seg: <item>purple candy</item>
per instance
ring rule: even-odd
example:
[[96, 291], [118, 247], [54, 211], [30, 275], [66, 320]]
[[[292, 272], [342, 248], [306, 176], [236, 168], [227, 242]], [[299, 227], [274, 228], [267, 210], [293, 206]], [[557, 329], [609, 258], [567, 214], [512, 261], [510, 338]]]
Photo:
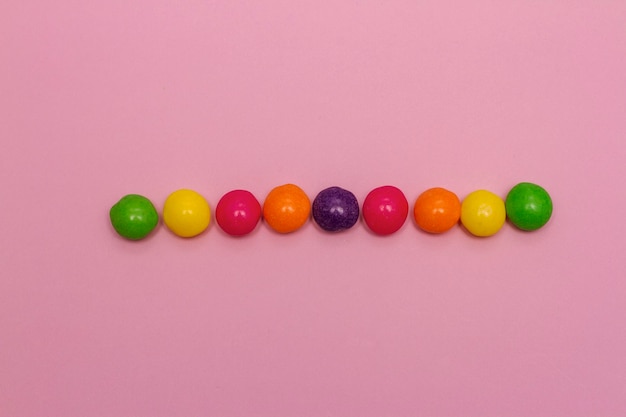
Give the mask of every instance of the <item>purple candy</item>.
[[335, 232], [351, 228], [358, 221], [359, 215], [359, 206], [358, 201], [354, 194], [346, 190], [339, 187], [330, 187], [321, 191], [314, 200], [312, 206], [312, 216], [316, 223], [323, 229], [327, 231]]

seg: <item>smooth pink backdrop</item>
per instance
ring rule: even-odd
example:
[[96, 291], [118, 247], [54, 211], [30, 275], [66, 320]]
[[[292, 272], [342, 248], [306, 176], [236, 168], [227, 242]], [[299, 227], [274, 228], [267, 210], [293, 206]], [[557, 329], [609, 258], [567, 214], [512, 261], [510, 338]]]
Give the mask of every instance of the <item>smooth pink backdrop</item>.
[[[108, 0], [103, 2], [23, 0], [0, 5], [0, 260], [0, 416], [25, 416], [626, 416], [626, 269], [624, 208], [626, 204], [626, 1], [288, 1]], [[191, 241], [177, 238], [161, 226], [149, 240], [132, 243], [117, 237], [108, 220], [108, 208], [126, 193], [139, 193], [151, 198], [160, 209], [168, 193], [185, 186], [205, 194], [213, 208], [223, 193], [236, 188], [250, 189], [261, 201], [272, 187], [288, 182], [300, 184], [311, 197], [327, 186], [338, 185], [353, 191], [361, 201], [370, 189], [388, 183], [402, 188], [411, 202], [426, 188], [444, 186], [463, 196], [482, 187], [503, 195], [519, 181], [535, 181], [549, 190], [556, 206], [551, 222], [537, 233], [522, 233], [507, 224], [495, 237], [477, 240], [458, 227], [443, 236], [421, 234], [410, 220], [399, 233], [382, 239], [369, 233], [362, 223], [344, 234], [325, 234], [311, 223], [291, 236], [276, 235], [263, 224], [248, 238], [232, 239], [213, 224], [207, 233]]]

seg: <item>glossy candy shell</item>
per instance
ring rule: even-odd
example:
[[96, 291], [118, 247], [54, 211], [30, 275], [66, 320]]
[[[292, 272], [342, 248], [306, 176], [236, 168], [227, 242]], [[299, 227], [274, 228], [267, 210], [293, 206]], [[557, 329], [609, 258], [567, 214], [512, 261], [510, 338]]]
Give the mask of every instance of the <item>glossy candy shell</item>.
[[140, 195], [134, 194], [130, 194], [121, 198], [110, 210], [109, 214], [112, 225], [119, 235], [131, 240], [139, 240], [144, 238], [154, 230], [158, 223], [158, 214], [154, 206], [150, 200]]
[[248, 234], [254, 230], [260, 220], [261, 214], [261, 208], [260, 204], [253, 194], [245, 190], [234, 190], [227, 193], [221, 198], [216, 207], [215, 214], [216, 220], [219, 226], [228, 234], [234, 236], [242, 236]]
[[442, 233], [448, 231], [458, 223], [461, 212], [461, 204], [459, 198], [452, 192], [443, 188], [432, 188], [423, 192], [417, 199], [414, 206], [414, 216], [417, 226], [423, 230], [430, 233]]
[[508, 218], [514, 225], [520, 229], [528, 231], [536, 230], [542, 227], [548, 222], [551, 217], [553, 209], [552, 199], [545, 189], [538, 185], [532, 183], [524, 182], [518, 184], [511, 189], [506, 198], [506, 209]]
[[506, 218], [506, 214], [504, 202], [498, 195], [486, 190], [478, 190], [469, 194], [463, 201], [461, 209], [461, 221], [464, 227], [472, 234], [476, 236], [483, 237], [491, 236], [498, 232], [502, 227]]
[[290, 233], [295, 231], [302, 227], [310, 217], [311, 205], [309, 198], [301, 188], [293, 184], [286, 184], [273, 188], [265, 199], [263, 206], [263, 216], [267, 224], [274, 230], [279, 233]]
[[166, 199], [163, 210], [163, 218], [166, 225], [173, 233], [181, 237], [194, 237], [206, 230], [210, 222], [211, 214], [209, 205], [203, 196], [192, 190], [182, 189], [174, 192]]
[[370, 191], [365, 200], [363, 206], [363, 217], [365, 222], [371, 231], [380, 235], [389, 235], [399, 230], [405, 222], [408, 215], [409, 206], [406, 198], [401, 190], [393, 186], [383, 186]]

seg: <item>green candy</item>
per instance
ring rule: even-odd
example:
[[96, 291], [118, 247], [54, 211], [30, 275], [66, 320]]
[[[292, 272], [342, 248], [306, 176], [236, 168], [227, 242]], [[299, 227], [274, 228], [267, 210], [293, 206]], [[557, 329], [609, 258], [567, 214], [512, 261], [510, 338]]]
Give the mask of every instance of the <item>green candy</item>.
[[528, 231], [536, 230], [544, 226], [550, 218], [553, 210], [553, 206], [551, 198], [547, 191], [538, 185], [531, 183], [523, 182], [514, 186], [509, 192], [506, 198], [505, 204], [507, 216], [514, 225], [520, 229]]
[[132, 240], [139, 240], [145, 238], [157, 226], [159, 219], [158, 214], [154, 206], [150, 200], [140, 195], [130, 194], [123, 197], [111, 208], [109, 213], [111, 222], [117, 233], [123, 237]]

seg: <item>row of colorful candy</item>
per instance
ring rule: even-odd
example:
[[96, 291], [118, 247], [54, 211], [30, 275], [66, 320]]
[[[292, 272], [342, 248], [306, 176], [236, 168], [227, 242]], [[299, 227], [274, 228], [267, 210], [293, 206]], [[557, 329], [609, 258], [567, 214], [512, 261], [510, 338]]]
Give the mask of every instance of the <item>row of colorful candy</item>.
[[[246, 235], [255, 229], [261, 218], [275, 231], [281, 233], [294, 232], [304, 225], [312, 215], [314, 221], [325, 231], [336, 232], [348, 229], [356, 224], [361, 214], [366, 225], [373, 232], [379, 235], [389, 235], [400, 229], [408, 218], [409, 204], [403, 192], [395, 186], [384, 186], [373, 189], [366, 197], [360, 210], [358, 200], [352, 192], [339, 187], [332, 187], [321, 190], [312, 203], [301, 187], [291, 184], [286, 184], [271, 189], [262, 206], [251, 192], [243, 190], [233, 190], [221, 197], [214, 211], [218, 225], [228, 234], [234, 236]], [[443, 188], [431, 188], [419, 195], [412, 208], [416, 226], [429, 233], [443, 233], [460, 222], [472, 235], [484, 237], [497, 233], [505, 222], [506, 216], [518, 228], [529, 231], [536, 230], [545, 225], [551, 217], [553, 207], [550, 195], [540, 185], [524, 182], [516, 185], [511, 189], [504, 200], [490, 191], [478, 190], [471, 193], [461, 202], [456, 194]], [[207, 229], [211, 219], [211, 210], [205, 198], [194, 190], [182, 189], [169, 194], [163, 206], [163, 222], [175, 234], [182, 237], [197, 236]], [[130, 240], [141, 240], [152, 232], [159, 222], [159, 216], [152, 202], [142, 195], [130, 194], [125, 196], [110, 209], [110, 220], [117, 233]]]

